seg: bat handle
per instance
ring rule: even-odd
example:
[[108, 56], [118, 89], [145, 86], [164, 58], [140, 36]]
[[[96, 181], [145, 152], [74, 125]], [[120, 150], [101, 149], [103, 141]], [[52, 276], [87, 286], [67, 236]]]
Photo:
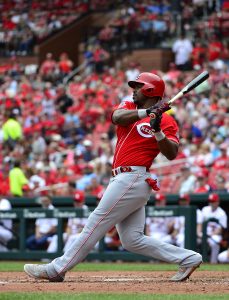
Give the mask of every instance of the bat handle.
[[183, 96], [184, 92], [183, 94], [183, 91], [181, 91], [171, 99], [168, 101], [168, 104], [172, 104], [174, 101]]

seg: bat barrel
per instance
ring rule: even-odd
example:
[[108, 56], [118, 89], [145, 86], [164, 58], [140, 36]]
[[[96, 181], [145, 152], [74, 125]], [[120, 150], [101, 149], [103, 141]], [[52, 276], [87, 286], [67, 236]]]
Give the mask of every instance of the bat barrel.
[[208, 71], [204, 71], [195, 78], [189, 83], [176, 95], [171, 99], [168, 101], [168, 105], [169, 104], [173, 103], [176, 100], [181, 97], [185, 94], [189, 92], [206, 80], [209, 76], [209, 75]]

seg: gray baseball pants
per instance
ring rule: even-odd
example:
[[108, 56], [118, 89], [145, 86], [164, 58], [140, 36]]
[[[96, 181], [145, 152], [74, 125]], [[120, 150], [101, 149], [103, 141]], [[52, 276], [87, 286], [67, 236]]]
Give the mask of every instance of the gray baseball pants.
[[150, 177], [150, 173], [146, 172], [146, 167], [132, 167], [134, 171], [126, 173], [121, 173], [111, 179], [109, 184], [99, 204], [89, 217], [88, 221], [80, 235], [76, 238], [72, 245], [62, 256], [55, 259], [50, 263], [45, 266], [49, 277], [52, 278], [59, 276], [64, 277], [66, 272], [82, 261], [88, 254], [99, 240], [115, 225], [119, 234], [120, 239], [124, 248], [129, 251], [151, 257], [166, 262], [179, 264], [186, 267], [198, 265], [202, 260], [200, 255], [193, 251], [181, 248], [175, 246], [144, 235], [145, 217], [145, 206], [151, 194], [151, 187], [145, 181], [146, 178]]

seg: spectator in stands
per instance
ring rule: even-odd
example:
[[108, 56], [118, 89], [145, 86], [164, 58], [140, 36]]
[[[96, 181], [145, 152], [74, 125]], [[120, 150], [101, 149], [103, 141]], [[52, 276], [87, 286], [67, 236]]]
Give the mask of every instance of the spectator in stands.
[[127, 79], [127, 81], [135, 80], [138, 76], [140, 74], [140, 70], [138, 65], [134, 62], [130, 62], [128, 67], [126, 71], [125, 70], [125, 75]]
[[195, 43], [191, 53], [192, 68], [195, 70], [198, 70], [202, 68], [204, 63], [206, 60], [206, 47], [204, 47], [202, 42], [199, 40], [198, 39]]
[[103, 73], [104, 70], [104, 66], [107, 64], [110, 57], [110, 54], [98, 44], [96, 44], [94, 49], [93, 52], [93, 58], [95, 65], [95, 71], [99, 74]]
[[175, 56], [175, 63], [178, 70], [186, 71], [192, 69], [191, 64], [191, 55], [193, 48], [192, 44], [190, 40], [191, 39], [186, 38], [184, 33], [182, 33], [180, 37], [176, 40], [175, 41], [172, 47], [172, 51], [174, 52]]
[[94, 57], [93, 50], [93, 46], [91, 45], [87, 45], [85, 51], [83, 53], [85, 68], [84, 72], [85, 76], [86, 76], [92, 73], [93, 70], [94, 72], [94, 60], [93, 55]]
[[207, 193], [211, 191], [212, 191], [212, 187], [210, 186], [208, 182], [208, 178], [206, 174], [205, 175], [203, 171], [199, 171], [201, 172], [198, 172], [196, 176], [197, 178], [195, 185], [195, 188], [193, 192], [196, 193]]
[[104, 28], [101, 29], [98, 35], [98, 39], [102, 47], [106, 50], [110, 52], [112, 51], [112, 49], [114, 41], [115, 34], [115, 30], [109, 23], [107, 24], [106, 24]]
[[154, 36], [152, 22], [151, 17], [149, 12], [145, 12], [145, 13], [139, 16], [139, 27], [137, 31], [138, 32], [138, 36], [140, 36], [143, 42], [145, 48], [155, 46], [154, 40]]
[[23, 170], [21, 169], [20, 164], [21, 166], [20, 161], [15, 161], [14, 164], [13, 168], [11, 169], [9, 173], [10, 191], [12, 195], [12, 196], [19, 197], [23, 196], [24, 192], [24, 191], [28, 190], [28, 180], [25, 175]]
[[104, 170], [100, 178], [100, 183], [105, 187], [107, 187], [109, 183], [111, 174], [112, 174], [112, 164], [110, 162], [106, 162], [104, 168]]
[[57, 105], [58, 111], [59, 111], [63, 114], [65, 114], [68, 110], [73, 104], [73, 99], [67, 94], [64, 86], [62, 85], [58, 85], [57, 90], [57, 96], [55, 101], [56, 107]]
[[51, 53], [47, 53], [46, 56], [46, 58], [42, 63], [40, 67], [39, 73], [44, 81], [55, 82], [53, 81], [57, 79], [58, 71], [58, 66], [56, 61], [53, 57], [53, 54]]
[[219, 147], [220, 151], [220, 156], [217, 158], [215, 160], [213, 164], [213, 169], [222, 170], [227, 170], [225, 169], [229, 168], [229, 156], [228, 147], [226, 143], [222, 143]]
[[207, 49], [207, 56], [208, 60], [210, 63], [213, 62], [219, 58], [220, 58], [224, 51], [224, 47], [223, 44], [218, 38], [216, 34], [214, 34], [210, 37]]
[[73, 67], [73, 61], [71, 60], [66, 52], [65, 52], [61, 53], [61, 54], [59, 58], [58, 66], [60, 71], [60, 77], [63, 78], [72, 71]]
[[226, 231], [227, 225], [227, 217], [226, 213], [220, 206], [220, 200], [219, 195], [215, 193], [211, 193], [210, 195], [209, 193], [208, 199], [209, 205], [204, 207], [203, 207], [202, 211], [203, 221], [206, 221], [213, 218], [217, 220], [215, 221], [209, 221], [207, 227], [207, 241], [210, 248], [210, 263], [217, 263], [218, 256], [220, 249], [220, 244], [223, 238], [223, 233], [225, 229]]
[[[218, 132], [223, 138], [227, 138], [229, 130], [229, 115], [226, 115], [224, 119], [224, 124], [223, 124], [219, 127]], [[223, 147], [227, 148], [225, 147], [226, 145], [226, 144], [222, 144], [222, 148]]]
[[[27, 238], [26, 243], [26, 247], [31, 250], [46, 249], [47, 249], [50, 238], [51, 237], [56, 233], [57, 227], [57, 219], [53, 218], [40, 218], [35, 220], [35, 234], [32, 235]], [[47, 195], [47, 196], [40, 197], [38, 200], [40, 203], [43, 209], [54, 209], [54, 206], [52, 205], [52, 201], [51, 197]]]
[[31, 148], [32, 146], [32, 152], [35, 156], [44, 155], [45, 152], [47, 148], [47, 144], [43, 136], [42, 136], [37, 132], [33, 132], [32, 141]]
[[225, 193], [227, 192], [226, 181], [225, 177], [219, 174], [218, 173], [215, 177], [214, 185], [215, 183], [215, 185], [213, 189], [214, 191], [214, 193], [225, 192]]
[[[35, 194], [39, 193], [39, 188], [41, 188], [45, 187], [46, 184], [44, 179], [36, 173], [34, 169], [29, 169], [27, 172], [29, 182], [28, 183], [29, 188], [32, 194], [32, 196], [37, 195]], [[38, 188], [38, 192], [37, 190]]]
[[78, 180], [77, 181], [77, 188], [80, 190], [85, 190], [86, 187], [91, 183], [91, 179], [97, 176], [96, 175], [94, 172], [93, 167], [91, 164], [86, 164], [83, 170], [83, 176]]
[[159, 44], [162, 41], [167, 37], [169, 31], [168, 30], [168, 26], [166, 20], [166, 18], [162, 15], [158, 15], [156, 19], [152, 21], [153, 28], [153, 32], [155, 36], [154, 42], [155, 44]]
[[[174, 244], [180, 247], [184, 247], [185, 245], [185, 218], [184, 216], [180, 216], [175, 218], [174, 227], [174, 229], [172, 233]], [[201, 244], [202, 236], [202, 228], [203, 218], [202, 213], [200, 209], [196, 209], [196, 228], [197, 240], [197, 244], [200, 245]], [[189, 194], [185, 193], [187, 194], [180, 194], [178, 200], [178, 202], [179, 206], [183, 206], [185, 207], [190, 205], [190, 198]]]
[[98, 177], [92, 177], [90, 183], [85, 187], [85, 191], [86, 195], [95, 196], [99, 201], [102, 197], [104, 192], [104, 186], [100, 184], [97, 178]]
[[181, 175], [182, 181], [179, 189], [179, 193], [182, 194], [187, 194], [192, 193], [195, 187], [196, 180], [196, 176], [191, 172], [191, 165], [183, 165], [181, 168]]
[[[173, 243], [173, 240], [171, 234], [173, 230], [174, 222], [174, 218], [172, 217], [147, 217], [146, 220], [146, 235], [147, 235], [168, 243]], [[160, 193], [156, 193], [155, 196], [155, 207], [165, 207], [166, 205], [166, 198], [164, 194]]]
[[13, 150], [18, 141], [19, 141], [22, 139], [23, 135], [22, 131], [22, 127], [20, 123], [17, 119], [16, 114], [12, 111], [9, 116], [9, 117], [2, 127], [3, 137], [4, 142], [7, 147], [9, 147], [10, 150]]
[[[14, 236], [12, 229], [13, 225], [12, 219], [2, 219], [1, 217], [0, 222], [0, 252], [4, 252], [8, 251], [7, 244]], [[10, 201], [1, 197], [0, 198], [0, 211], [4, 211], [11, 210], [12, 208]]]
[[2, 172], [0, 174], [0, 195], [5, 196], [9, 196], [10, 192], [10, 188], [8, 172], [7, 170], [2, 170]]
[[84, 150], [82, 154], [82, 156], [85, 162], [89, 162], [95, 158], [95, 155], [92, 143], [89, 139], [85, 139], [83, 142]]

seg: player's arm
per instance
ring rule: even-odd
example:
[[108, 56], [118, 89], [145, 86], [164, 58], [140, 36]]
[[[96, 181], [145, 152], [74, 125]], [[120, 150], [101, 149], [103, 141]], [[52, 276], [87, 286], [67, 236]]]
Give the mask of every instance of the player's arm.
[[138, 110], [134, 110], [118, 109], [114, 111], [112, 117], [112, 122], [117, 125], [126, 126], [127, 126], [139, 120], [140, 120], [138, 113]]
[[158, 114], [160, 115], [156, 115], [155, 118], [151, 118], [150, 121], [150, 125], [154, 133], [154, 135], [158, 145], [158, 147], [160, 151], [168, 160], [172, 160], [176, 158], [178, 151], [179, 144], [174, 141], [171, 139], [167, 138], [166, 134], [162, 131], [161, 126], [162, 114]]
[[158, 146], [158, 147], [160, 151], [168, 160], [172, 160], [176, 158], [178, 151], [178, 144], [170, 140], [165, 136], [162, 140], [158, 141], [157, 140]]

